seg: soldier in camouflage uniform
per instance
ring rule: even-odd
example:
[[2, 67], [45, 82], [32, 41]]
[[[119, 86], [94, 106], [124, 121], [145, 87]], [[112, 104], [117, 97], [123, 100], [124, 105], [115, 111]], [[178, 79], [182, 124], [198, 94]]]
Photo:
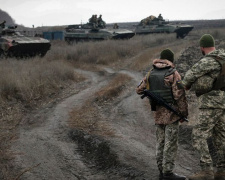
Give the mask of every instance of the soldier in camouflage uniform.
[[[221, 179], [225, 180], [225, 92], [219, 89], [214, 90], [217, 83], [212, 84], [219, 76], [221, 72], [223, 66], [219, 63], [218, 59], [225, 61], [225, 54], [223, 50], [215, 50], [215, 44], [214, 39], [210, 34], [206, 34], [201, 37], [200, 42], [200, 47], [203, 55], [205, 55], [201, 60], [194, 65], [191, 69], [187, 71], [183, 80], [181, 84], [186, 90], [191, 89], [195, 91], [199, 101], [199, 112], [198, 121], [192, 132], [193, 146], [200, 154], [200, 161], [201, 171], [189, 177], [190, 180], [206, 180]], [[217, 165], [217, 170], [214, 174], [213, 167], [213, 163], [209, 151], [207, 140], [210, 136], [212, 136], [217, 153], [218, 157], [216, 167]], [[224, 83], [219, 83], [220, 86], [224, 85]]]
[[98, 27], [98, 24], [97, 15], [91, 15], [93, 16], [89, 19], [89, 23], [92, 24], [93, 27], [96, 28]]
[[159, 20], [163, 20], [163, 18], [161, 14], [159, 14], [158, 18]]
[[[188, 115], [186, 98], [185, 95], [185, 91], [182, 89], [178, 89], [176, 82], [181, 79], [179, 73], [177, 72], [173, 63], [174, 55], [172, 51], [168, 49], [164, 49], [160, 54], [160, 59], [155, 59], [153, 62], [153, 67], [142, 81], [140, 85], [136, 89], [137, 94], [142, 94], [143, 90], [147, 89], [151, 91], [158, 91], [161, 97], [165, 100], [177, 110], [181, 112], [184, 116]], [[175, 164], [175, 160], [177, 152], [178, 144], [179, 117], [162, 106], [155, 104], [151, 101], [151, 107], [154, 112], [154, 116], [156, 127], [156, 137], [157, 141], [156, 146], [156, 157], [158, 168], [160, 172], [159, 177], [161, 179], [182, 180], [186, 177], [177, 175], [173, 171]], [[160, 88], [156, 86], [160, 84]]]
[[4, 21], [0, 23], [0, 36], [1, 36], [5, 27], [5, 25], [6, 21]]

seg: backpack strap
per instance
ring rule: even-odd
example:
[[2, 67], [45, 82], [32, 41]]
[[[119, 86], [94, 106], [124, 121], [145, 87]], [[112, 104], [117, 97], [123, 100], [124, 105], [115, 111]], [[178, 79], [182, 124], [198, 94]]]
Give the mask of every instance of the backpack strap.
[[225, 59], [222, 58], [218, 56], [211, 56], [221, 65], [221, 69], [220, 74], [216, 79], [213, 86], [213, 90], [220, 90], [225, 91]]
[[150, 72], [148, 72], [146, 77], [147, 81], [146, 89], [150, 90], [148, 89], [150, 89], [149, 79], [151, 72], [153, 69], [153, 68], [148, 71]]

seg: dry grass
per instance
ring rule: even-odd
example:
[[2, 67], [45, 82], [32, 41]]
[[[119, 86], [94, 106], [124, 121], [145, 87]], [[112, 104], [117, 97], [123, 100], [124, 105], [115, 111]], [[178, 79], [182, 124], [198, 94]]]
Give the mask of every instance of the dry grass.
[[3, 103], [1, 102], [0, 112], [1, 110], [0, 119], [1, 126], [0, 131], [0, 164], [1, 172], [0, 172], [3, 177], [3, 179], [11, 179], [14, 175], [11, 171], [11, 165], [7, 163], [14, 157], [14, 152], [11, 152], [10, 149], [11, 142], [12, 142], [17, 138], [16, 131], [21, 119], [24, 112], [22, 111], [21, 104], [11, 104], [9, 107], [9, 104]]
[[57, 93], [60, 89], [64, 88], [69, 81], [79, 81], [81, 77], [77, 74], [74, 73], [73, 67], [68, 65], [66, 62], [60, 61], [50, 61], [50, 62], [43, 60], [38, 59], [34, 59], [27, 61], [19, 61], [11, 59], [7, 61], [0, 61], [0, 71], [2, 75], [0, 81], [0, 92], [2, 100], [13, 101], [20, 101], [27, 104], [31, 104], [35, 101], [43, 99], [50, 96], [55, 93]]
[[176, 42], [175, 34], [151, 34], [144, 36], [136, 36], [131, 39], [127, 40], [109, 40], [93, 42], [78, 43], [71, 46], [66, 45], [64, 41], [61, 44], [57, 41], [57, 46], [53, 46], [51, 50], [46, 57], [48, 59], [64, 59], [72, 62], [78, 64], [87, 64], [110, 65], [110, 66], [121, 61], [134, 56], [143, 50], [147, 48], [151, 48], [164, 45], [169, 43], [175, 40]]
[[139, 55], [134, 57], [133, 60], [132, 64], [130, 65], [130, 69], [138, 71], [146, 70], [148, 67], [152, 66], [152, 60], [157, 58], [157, 57], [159, 53], [161, 48], [159, 47], [153, 47], [155, 48], [151, 48], [147, 50], [143, 53], [142, 53]]
[[105, 87], [101, 89], [95, 94], [96, 98], [96, 100], [100, 105], [103, 102], [111, 101], [119, 95], [123, 90], [131, 79], [132, 78], [124, 74], [118, 74], [118, 75], [114, 77], [112, 81]]
[[108, 102], [112, 102], [114, 98], [118, 98], [118, 97], [123, 91], [124, 90], [131, 79], [130, 77], [124, 74], [120, 74], [116, 76], [109, 82], [109, 84], [101, 89], [96, 93], [95, 94], [93, 99], [89, 99], [89, 100], [85, 102], [83, 106], [77, 109], [75, 109], [70, 113], [69, 126], [72, 128], [80, 129], [88, 133], [98, 135], [110, 136], [114, 136], [114, 131], [110, 127], [110, 126], [107, 122], [107, 117], [104, 117], [102, 111], [104, 111], [107, 106]]
[[225, 29], [223, 28], [212, 28], [208, 29], [202, 29], [194, 31], [191, 31], [190, 35], [193, 36], [198, 40], [199, 40], [202, 35], [206, 34], [210, 34], [216, 39], [221, 39], [219, 40], [223, 39], [224, 41], [225, 37], [224, 31]]
[[175, 60], [179, 57], [183, 50], [193, 44], [193, 41], [185, 40], [177, 40], [177, 39], [169, 43], [165, 43], [161, 45], [154, 47], [147, 48], [143, 54], [143, 52], [139, 55], [134, 57], [133, 60], [132, 65], [131, 63], [130, 69], [138, 71], [147, 70], [152, 66], [152, 61], [157, 58], [159, 58], [160, 52], [164, 49], [168, 48], [172, 50], [174, 52]]

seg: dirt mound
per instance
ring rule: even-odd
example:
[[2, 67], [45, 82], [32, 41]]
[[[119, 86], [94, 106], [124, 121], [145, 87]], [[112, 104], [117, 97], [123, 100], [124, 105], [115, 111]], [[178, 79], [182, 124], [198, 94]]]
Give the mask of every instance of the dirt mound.
[[199, 61], [202, 56], [198, 46], [194, 46], [190, 47], [187, 47], [189, 48], [185, 49], [181, 55], [175, 63], [176, 67], [178, 71], [181, 75], [183, 78], [184, 76], [184, 74], [198, 61]]

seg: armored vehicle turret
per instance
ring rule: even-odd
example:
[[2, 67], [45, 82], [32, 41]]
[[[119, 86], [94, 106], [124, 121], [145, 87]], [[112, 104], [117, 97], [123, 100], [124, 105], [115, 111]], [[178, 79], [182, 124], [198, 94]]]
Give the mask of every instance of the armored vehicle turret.
[[3, 57], [24, 57], [37, 56], [35, 55], [41, 56], [41, 57], [45, 55], [50, 48], [51, 45], [49, 41], [45, 39], [38, 37], [28, 37], [21, 34], [16, 30], [17, 26], [5, 26], [6, 21], [3, 21], [0, 25], [0, 58]]
[[97, 18], [97, 15], [93, 15], [89, 20], [89, 22], [85, 24], [82, 24], [68, 25], [65, 30], [65, 37], [64, 35], [65, 40], [69, 43], [80, 41], [98, 40], [115, 39], [127, 39], [132, 38], [135, 34], [133, 31], [124, 29], [119, 29], [118, 26], [114, 26], [116, 27], [109, 29], [110, 28], [106, 28], [106, 24], [105, 21], [102, 20], [101, 15]]
[[178, 23], [175, 24], [171, 23], [167, 20], [163, 19], [163, 18], [160, 13], [160, 15], [157, 17], [156, 17], [152, 15], [144, 19], [136, 26], [135, 31], [136, 34], [141, 34], [160, 33], [176, 33], [176, 37], [179, 38], [183, 38], [188, 35], [188, 34], [194, 27], [191, 25], [184, 24]]

